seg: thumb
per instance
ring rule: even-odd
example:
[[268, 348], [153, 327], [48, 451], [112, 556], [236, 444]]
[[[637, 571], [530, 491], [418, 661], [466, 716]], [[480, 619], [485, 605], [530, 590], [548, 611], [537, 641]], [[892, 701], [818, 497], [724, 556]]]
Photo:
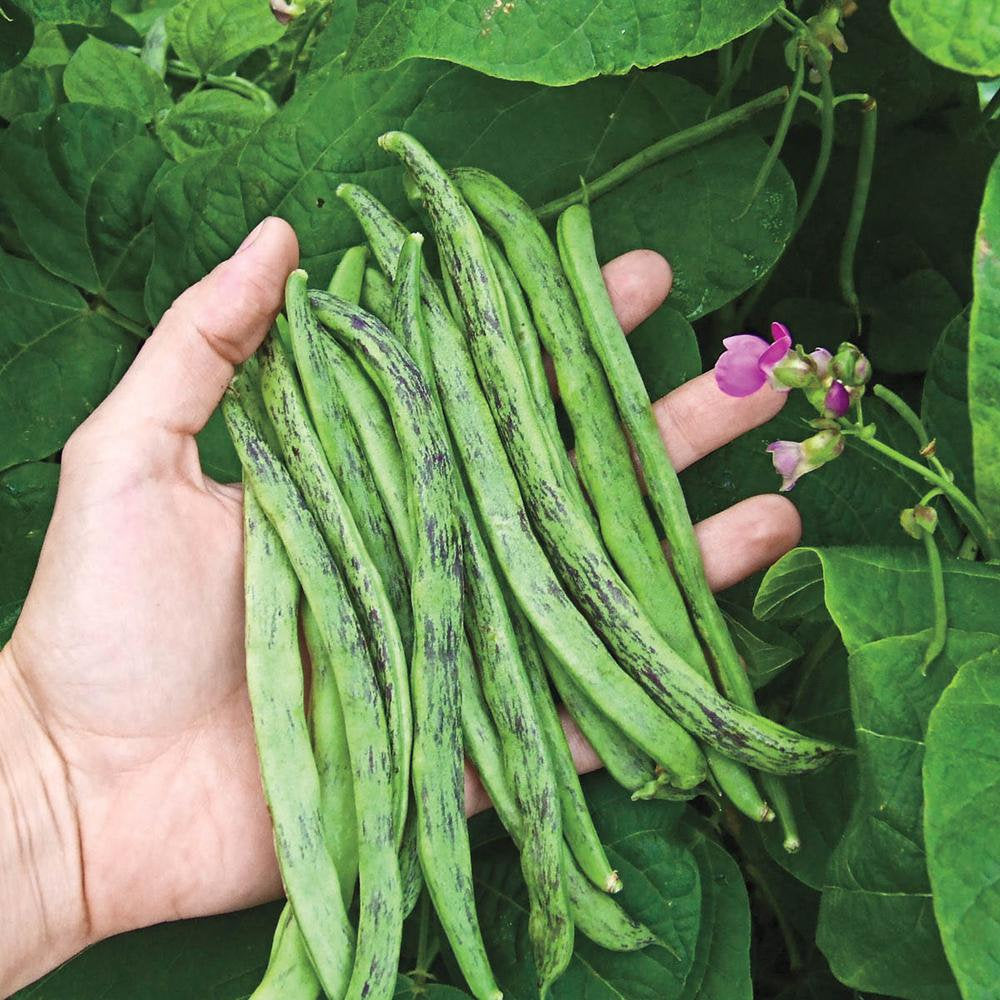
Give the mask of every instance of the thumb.
[[234, 255], [180, 295], [165, 314], [123, 379], [94, 415], [109, 426], [190, 436], [200, 431], [220, 401], [236, 365], [247, 359], [256, 349], [272, 325], [283, 300], [285, 279], [298, 264], [298, 244], [292, 227], [282, 219], [269, 216], [252, 231]]

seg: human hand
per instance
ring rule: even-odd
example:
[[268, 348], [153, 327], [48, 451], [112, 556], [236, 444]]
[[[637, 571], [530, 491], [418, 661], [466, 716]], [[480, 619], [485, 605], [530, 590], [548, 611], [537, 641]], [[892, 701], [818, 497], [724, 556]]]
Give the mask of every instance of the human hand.
[[[13, 637], [0, 656], [0, 773], [13, 776], [0, 791], [0, 871], [0, 904], [12, 918], [0, 932], [0, 993], [18, 987], [94, 940], [149, 923], [240, 908], [279, 895], [280, 885], [259, 777], [244, 674], [241, 493], [238, 486], [216, 484], [202, 475], [194, 438], [217, 404], [236, 364], [254, 352], [280, 308], [285, 278], [298, 261], [295, 236], [285, 223], [271, 218], [237, 254], [177, 300], [114, 392], [76, 432], [64, 451], [59, 495], [34, 581]], [[742, 400], [723, 396], [710, 373], [689, 382], [655, 405], [673, 463], [682, 468], [774, 415], [784, 398], [766, 389]], [[701, 523], [697, 529], [711, 585], [722, 589], [772, 561], [798, 541], [799, 519], [787, 499], [770, 494], [745, 501]], [[670, 271], [660, 256], [638, 250], [608, 264], [604, 273], [622, 324], [629, 331], [660, 305], [669, 290]], [[599, 763], [573, 729], [570, 739], [582, 771]], [[489, 804], [470, 771], [466, 803], [471, 813]]]

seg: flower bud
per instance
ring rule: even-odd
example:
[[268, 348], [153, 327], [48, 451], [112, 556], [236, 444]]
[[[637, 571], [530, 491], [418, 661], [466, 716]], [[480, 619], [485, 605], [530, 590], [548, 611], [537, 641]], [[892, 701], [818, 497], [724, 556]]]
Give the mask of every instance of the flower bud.
[[932, 534], [936, 529], [938, 521], [937, 511], [933, 508], [925, 505], [918, 505], [903, 510], [900, 515], [900, 524], [904, 531], [913, 538], [920, 539], [926, 534]]
[[852, 401], [848, 389], [839, 381], [834, 381], [827, 391], [824, 401], [824, 411], [825, 415], [835, 418], [843, 417], [851, 407]]
[[865, 385], [871, 376], [872, 370], [870, 362], [860, 351], [856, 346], [848, 342], [844, 342], [840, 346], [831, 363], [831, 371], [834, 377], [841, 381], [848, 387], [857, 387]]
[[817, 378], [814, 364], [798, 351], [789, 351], [783, 358], [772, 367], [770, 374], [772, 380], [789, 389], [804, 389], [816, 384]]

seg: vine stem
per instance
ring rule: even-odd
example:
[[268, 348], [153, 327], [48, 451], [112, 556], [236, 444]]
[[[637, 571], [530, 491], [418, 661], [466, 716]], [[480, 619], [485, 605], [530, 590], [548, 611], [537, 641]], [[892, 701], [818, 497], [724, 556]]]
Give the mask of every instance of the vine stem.
[[748, 35], [744, 40], [730, 70], [721, 84], [706, 112], [705, 119], [709, 119], [717, 114], [720, 108], [727, 108], [735, 86], [751, 66], [758, 45], [762, 36], [770, 25], [768, 20]]
[[99, 301], [91, 310], [97, 315], [102, 316], [122, 329], [142, 340], [146, 340], [149, 336], [150, 332], [148, 328], [126, 317], [105, 303]]
[[874, 161], [877, 132], [877, 102], [873, 99], [862, 104], [861, 128], [855, 185], [840, 255], [839, 278], [842, 296], [854, 313], [858, 332], [862, 325], [860, 303], [855, 284], [854, 267], [856, 250], [864, 218], [871, 182]]
[[[645, 169], [677, 153], [691, 149], [735, 128], [760, 112], [784, 103], [789, 97], [789, 86], [781, 86], [755, 99], [699, 124], [661, 139], [613, 167], [599, 177], [587, 182], [587, 197], [592, 200], [604, 194]], [[579, 190], [546, 203], [535, 209], [536, 216], [544, 220], [558, 215], [569, 206], [583, 201], [583, 193]]]
[[923, 528], [921, 532], [927, 556], [931, 578], [931, 592], [933, 611], [933, 624], [931, 630], [931, 638], [924, 655], [921, 665], [921, 673], [926, 676], [930, 666], [943, 650], [946, 644], [948, 624], [942, 561], [936, 540], [932, 531]]
[[[887, 405], [906, 422], [917, 438], [922, 453], [931, 446], [930, 436], [916, 412], [899, 396], [887, 387], [881, 384], [876, 384], [873, 388], [873, 394]], [[942, 477], [950, 479], [951, 475], [941, 461], [935, 455], [926, 455], [928, 462]]]
[[990, 560], [1000, 558], [996, 540], [991, 534], [982, 514], [961, 489], [945, 476], [917, 462], [876, 438], [870, 438], [858, 433], [854, 428], [849, 426], [845, 431], [867, 446], [877, 451], [918, 475], [941, 490], [942, 494], [947, 496], [975, 536], [980, 547]]
[[[834, 93], [829, 73], [826, 67], [820, 64], [822, 104], [821, 109], [821, 131], [820, 146], [811, 178], [799, 204], [785, 251], [792, 245], [809, 214], [825, 178], [833, 147], [834, 133]], [[737, 329], [745, 327], [746, 320], [769, 283], [784, 254], [772, 265], [741, 304], [737, 316]]]

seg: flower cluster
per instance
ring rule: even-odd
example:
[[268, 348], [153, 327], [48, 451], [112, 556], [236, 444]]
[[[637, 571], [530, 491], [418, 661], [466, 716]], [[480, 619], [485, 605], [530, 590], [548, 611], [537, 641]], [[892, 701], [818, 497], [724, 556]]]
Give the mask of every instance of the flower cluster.
[[750, 396], [766, 384], [778, 391], [801, 390], [821, 416], [810, 423], [818, 432], [803, 442], [777, 441], [768, 446], [776, 470], [782, 477], [781, 491], [791, 490], [800, 477], [839, 456], [845, 448], [840, 423], [860, 400], [871, 374], [870, 362], [852, 343], [842, 343], [835, 354], [821, 347], [808, 353], [800, 346], [793, 346], [791, 334], [784, 324], [775, 321], [771, 326], [771, 342], [753, 334], [738, 334], [723, 340], [725, 350], [716, 363], [714, 371], [717, 384], [725, 394], [736, 397]]

